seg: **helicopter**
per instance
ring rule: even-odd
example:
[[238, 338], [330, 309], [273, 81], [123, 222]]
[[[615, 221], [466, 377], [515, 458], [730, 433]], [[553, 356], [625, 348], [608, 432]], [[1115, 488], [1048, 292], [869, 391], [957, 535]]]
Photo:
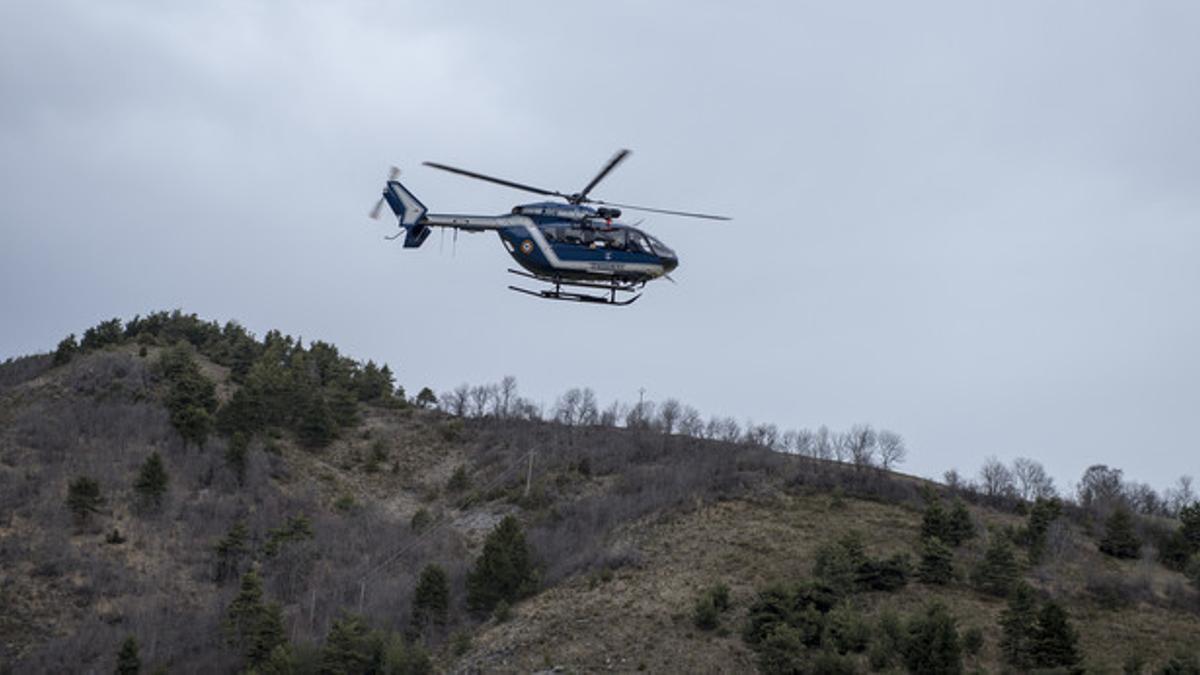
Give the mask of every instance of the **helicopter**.
[[611, 172], [631, 155], [630, 149], [620, 149], [581, 191], [569, 194], [532, 186], [434, 162], [423, 162], [425, 166], [535, 194], [563, 199], [566, 203], [548, 201], [516, 205], [508, 215], [490, 216], [428, 213], [427, 209], [398, 179], [401, 171], [393, 166], [380, 199], [370, 213], [370, 217], [377, 220], [385, 202], [396, 216], [401, 230], [389, 240], [404, 235], [404, 248], [419, 248], [435, 227], [472, 232], [496, 231], [506, 249], [522, 270], [508, 269], [514, 275], [549, 285], [537, 291], [512, 285], [508, 289], [542, 299], [624, 306], [636, 302], [647, 282], [668, 276], [680, 264], [677, 254], [661, 240], [633, 225], [619, 223], [623, 209], [712, 220], [732, 220], [724, 216], [628, 205], [594, 199], [588, 195]]

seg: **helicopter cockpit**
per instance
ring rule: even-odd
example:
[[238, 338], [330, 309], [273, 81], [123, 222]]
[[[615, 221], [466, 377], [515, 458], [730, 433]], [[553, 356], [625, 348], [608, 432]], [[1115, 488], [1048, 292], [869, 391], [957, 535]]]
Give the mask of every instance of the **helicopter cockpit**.
[[645, 253], [667, 258], [676, 258], [674, 251], [659, 240], [639, 230], [627, 227], [592, 228], [588, 227], [548, 227], [543, 229], [543, 234], [550, 243], [583, 246], [594, 249], [607, 249], [625, 251], [633, 253]]

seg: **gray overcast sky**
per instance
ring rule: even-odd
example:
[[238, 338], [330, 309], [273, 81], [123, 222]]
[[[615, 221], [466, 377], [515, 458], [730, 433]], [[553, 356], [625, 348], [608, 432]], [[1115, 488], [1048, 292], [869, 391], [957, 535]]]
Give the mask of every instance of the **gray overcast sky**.
[[[1199, 474], [1200, 346], [1200, 6], [1193, 2], [702, 3], [264, 3], [9, 2], [0, 14], [0, 357], [40, 351], [102, 319], [171, 307], [334, 342], [352, 356], [388, 361], [409, 390], [517, 376], [524, 393], [548, 403], [569, 386], [591, 385], [603, 400], [677, 397], [705, 411], [793, 427], [869, 422], [903, 432], [913, 453], [907, 470], [931, 476], [953, 466], [972, 474], [987, 455], [1037, 457], [1065, 484], [1092, 462], [1106, 462], [1161, 488], [1183, 473]], [[594, 192], [599, 198], [734, 215], [731, 225], [651, 216], [643, 225], [679, 251], [678, 285], [656, 282], [635, 306], [619, 309], [541, 302], [506, 291], [510, 260], [494, 235], [464, 235], [412, 251], [381, 239], [391, 228], [366, 219], [390, 163], [433, 211], [503, 213], [527, 195], [426, 169], [419, 161], [436, 160], [567, 191], [580, 188], [619, 146], [636, 153]]]

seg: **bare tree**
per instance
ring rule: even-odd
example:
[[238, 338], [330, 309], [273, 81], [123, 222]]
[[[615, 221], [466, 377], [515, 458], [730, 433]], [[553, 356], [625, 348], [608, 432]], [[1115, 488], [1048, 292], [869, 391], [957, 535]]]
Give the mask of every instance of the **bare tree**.
[[905, 461], [907, 454], [907, 450], [903, 438], [898, 433], [887, 430], [879, 430], [877, 441], [881, 467], [885, 470], [889, 470]]
[[1015, 495], [1015, 490], [1012, 472], [994, 456], [987, 458], [979, 473], [980, 485], [984, 495], [991, 498], [1010, 497]]
[[1098, 508], [1104, 509], [1117, 504], [1123, 501], [1122, 487], [1123, 483], [1123, 472], [1119, 469], [1111, 468], [1105, 465], [1097, 464], [1086, 469], [1077, 487], [1077, 495], [1080, 505], [1087, 509]]
[[793, 443], [793, 447], [796, 454], [808, 457], [816, 457], [816, 436], [811, 430], [805, 429], [801, 429], [795, 432], [795, 438]]
[[470, 389], [467, 384], [463, 384], [450, 392], [444, 393], [441, 397], [441, 407], [453, 415], [460, 417], [466, 416], [469, 407], [470, 397]]
[[578, 424], [580, 419], [580, 408], [584, 394], [580, 388], [572, 388], [560, 396], [555, 406], [553, 416], [555, 420], [562, 424], [569, 426], [574, 426]]
[[680, 434], [697, 438], [702, 437], [704, 425], [700, 414], [698, 410], [691, 406], [685, 406], [682, 411], [679, 422], [679, 430]]
[[588, 426], [597, 424], [599, 420], [599, 412], [597, 400], [594, 391], [590, 388], [583, 388], [579, 401], [578, 420], [579, 424]]
[[470, 389], [471, 413], [473, 417], [484, 417], [487, 413], [489, 409], [489, 404], [495, 397], [495, 385], [478, 385]]
[[1148, 515], [1165, 515], [1168, 511], [1167, 504], [1149, 484], [1136, 482], [1130, 482], [1125, 484], [1123, 492], [1131, 508], [1136, 512]]
[[659, 407], [658, 414], [658, 423], [663, 433], [670, 436], [674, 431], [681, 414], [681, 404], [674, 398], [665, 400]]
[[614, 401], [611, 405], [604, 409], [600, 414], [598, 424], [607, 427], [615, 427], [624, 417], [626, 413], [622, 404], [618, 401]]
[[717, 435], [717, 439], [730, 443], [738, 442], [742, 437], [741, 429], [736, 419], [729, 417], [725, 417], [720, 421]]
[[877, 449], [877, 434], [869, 424], [859, 424], [853, 426], [849, 431], [842, 435], [840, 444], [843, 448], [846, 458], [847, 456], [856, 468], [863, 468], [873, 466], [875, 454]]
[[961, 474], [955, 469], [951, 469], [944, 472], [943, 477], [943, 481], [946, 486], [956, 491], [961, 490], [965, 487]]
[[494, 401], [495, 413], [498, 418], [507, 418], [513, 416], [515, 404], [517, 397], [517, 381], [515, 377], [511, 375], [503, 377], [497, 388], [496, 396]]
[[1166, 490], [1165, 495], [1166, 506], [1170, 515], [1177, 516], [1181, 509], [1191, 504], [1196, 501], [1196, 494], [1193, 489], [1193, 478], [1189, 475], [1183, 475], [1177, 481], [1175, 486]]
[[1055, 496], [1056, 492], [1052, 479], [1039, 462], [1028, 458], [1020, 457], [1014, 460], [1012, 464], [1012, 471], [1019, 497], [1026, 501], [1031, 501], [1041, 498], [1049, 498]]

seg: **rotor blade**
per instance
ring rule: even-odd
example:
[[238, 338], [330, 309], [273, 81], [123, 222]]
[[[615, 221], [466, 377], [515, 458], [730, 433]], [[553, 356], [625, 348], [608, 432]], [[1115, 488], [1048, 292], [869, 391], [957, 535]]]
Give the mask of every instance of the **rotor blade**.
[[663, 274], [662, 277], [667, 280], [671, 282], [673, 284], [677, 284], [676, 280], [674, 280], [671, 276], [667, 274]]
[[432, 162], [425, 161], [423, 164], [430, 167], [473, 178], [490, 182], [520, 190], [531, 192], [537, 194], [550, 196], [567, 197], [561, 193], [526, 185], [466, 170]]
[[388, 182], [395, 181], [401, 172], [399, 168], [395, 166], [391, 166], [389, 173]]
[[581, 200], [586, 198], [587, 194], [603, 179], [614, 169], [632, 153], [627, 149], [620, 149], [604, 166], [601, 170], [576, 197]]
[[610, 206], [614, 206], [619, 208], [673, 215], [725, 221], [733, 220], [732, 218], [724, 216], [671, 210], [662, 209], [595, 200], [583, 200], [588, 203]]
[[381, 197], [369, 214], [370, 218], [378, 220], [380, 213], [385, 201], [385, 199]]

